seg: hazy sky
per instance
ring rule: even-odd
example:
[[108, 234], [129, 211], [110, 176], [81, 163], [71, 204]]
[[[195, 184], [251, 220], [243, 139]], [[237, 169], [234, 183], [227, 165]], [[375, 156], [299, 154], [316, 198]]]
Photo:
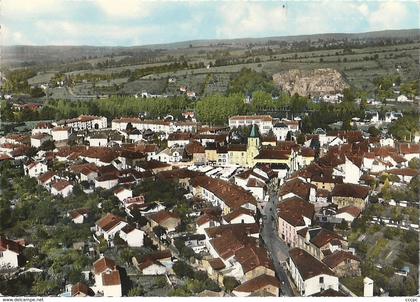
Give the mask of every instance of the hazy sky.
[[253, 1], [149, 1], [127, 0], [1, 0], [1, 43], [6, 44], [65, 45], [117, 45], [128, 46], [200, 39], [210, 39], [276, 36], [339, 32], [363, 32], [376, 30], [393, 29], [419, 28], [419, 1]]

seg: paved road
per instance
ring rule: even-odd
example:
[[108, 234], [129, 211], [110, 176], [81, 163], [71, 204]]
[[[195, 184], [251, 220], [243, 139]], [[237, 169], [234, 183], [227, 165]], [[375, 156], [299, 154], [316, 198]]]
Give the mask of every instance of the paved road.
[[283, 296], [295, 296], [294, 292], [291, 285], [286, 273], [286, 269], [284, 265], [285, 262], [288, 257], [288, 252], [289, 248], [279, 237], [277, 233], [276, 223], [276, 219], [273, 218], [276, 212], [277, 197], [275, 193], [271, 193], [270, 198], [263, 210], [263, 214], [267, 218], [263, 219], [263, 224], [262, 237], [265, 243], [267, 249], [273, 260], [274, 267], [278, 277], [282, 282], [282, 286], [281, 290]]

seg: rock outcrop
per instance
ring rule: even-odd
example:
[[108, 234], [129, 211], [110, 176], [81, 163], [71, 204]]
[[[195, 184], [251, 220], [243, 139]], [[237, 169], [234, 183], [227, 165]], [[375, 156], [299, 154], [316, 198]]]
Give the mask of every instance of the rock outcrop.
[[273, 75], [273, 79], [276, 85], [283, 90], [288, 92], [292, 95], [296, 93], [302, 96], [309, 96], [307, 95], [315, 96], [339, 93], [349, 86], [341, 75], [337, 70], [326, 68], [327, 69], [303, 70], [293, 69], [283, 73], [277, 73]]

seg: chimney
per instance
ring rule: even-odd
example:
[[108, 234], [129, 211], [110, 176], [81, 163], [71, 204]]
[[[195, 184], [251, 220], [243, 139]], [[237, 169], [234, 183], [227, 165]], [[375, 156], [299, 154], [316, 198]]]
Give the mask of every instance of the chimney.
[[373, 287], [374, 281], [371, 279], [367, 277], [366, 276], [363, 280], [364, 286], [364, 297], [373, 297]]

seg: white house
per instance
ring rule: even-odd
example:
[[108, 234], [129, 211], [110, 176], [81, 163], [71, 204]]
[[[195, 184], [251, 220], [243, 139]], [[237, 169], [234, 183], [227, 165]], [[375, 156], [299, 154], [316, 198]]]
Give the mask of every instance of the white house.
[[24, 174], [29, 176], [32, 177], [37, 177], [42, 174], [46, 172], [48, 168], [47, 165], [41, 162], [30, 162], [24, 165]]
[[69, 212], [68, 215], [74, 224], [83, 224], [85, 220], [88, 216], [89, 210], [84, 208], [80, 209], [77, 209]]
[[[333, 176], [343, 176], [343, 182], [346, 183], [358, 184], [362, 173], [361, 167], [356, 164], [352, 161], [351, 161], [346, 155], [344, 164], [342, 164], [334, 168]], [[363, 159], [360, 164], [361, 165], [363, 164]]]
[[265, 134], [269, 132], [273, 127], [273, 119], [271, 116], [267, 115], [252, 115], [248, 116], [233, 116], [229, 118], [229, 126], [232, 130], [234, 128], [250, 126], [254, 124], [257, 125], [261, 134]]
[[47, 122], [39, 122], [32, 130], [32, 135], [37, 135], [35, 134], [43, 133], [51, 135], [51, 131], [54, 127], [51, 123]]
[[110, 174], [106, 175], [108, 174], [97, 177], [95, 180], [95, 187], [98, 188], [102, 188], [107, 190], [112, 188], [118, 185], [118, 176]]
[[72, 128], [75, 131], [95, 129], [100, 129], [107, 128], [107, 121], [106, 117], [96, 116], [84, 115], [82, 115], [76, 118], [64, 120], [57, 122], [58, 125], [65, 125]]
[[70, 136], [71, 132], [71, 128], [67, 127], [54, 127], [51, 131], [52, 137], [54, 141], [61, 141], [68, 140]]
[[254, 212], [250, 210], [242, 208], [238, 208], [240, 209], [236, 209], [222, 217], [223, 221], [224, 224], [247, 223], [255, 223]]
[[116, 197], [122, 202], [128, 198], [131, 198], [132, 196], [132, 191], [133, 190], [122, 187], [117, 189], [114, 192], [114, 196]]
[[73, 190], [73, 185], [69, 181], [63, 180], [59, 180], [54, 182], [51, 184], [51, 194], [56, 195], [60, 195], [65, 198], [71, 194]]
[[162, 162], [169, 163], [174, 163], [182, 161], [184, 149], [179, 147], [173, 147], [171, 148], [167, 148], [163, 150], [151, 158]]
[[299, 197], [294, 196], [286, 199], [282, 200], [277, 207], [278, 225], [278, 232], [280, 237], [290, 246], [296, 246], [298, 238], [297, 233], [300, 229], [310, 226], [315, 212], [314, 209], [314, 205], [310, 203]]
[[51, 140], [52, 137], [48, 134], [44, 133], [38, 133], [36, 134], [31, 136], [31, 146], [35, 148], [39, 148], [43, 143], [49, 140]]
[[122, 295], [121, 280], [119, 270], [118, 270], [114, 261], [107, 258], [103, 257], [94, 262], [93, 267], [93, 271], [95, 278], [95, 287], [97, 290], [97, 292], [101, 292], [105, 297], [121, 297]]
[[21, 257], [24, 247], [25, 246], [16, 241], [10, 240], [4, 237], [0, 237], [0, 267], [17, 268], [21, 263]]
[[122, 229], [128, 224], [122, 218], [110, 213], [108, 213], [108, 214], [96, 222], [96, 234], [99, 236], [103, 235], [105, 239], [105, 240], [109, 241], [113, 239], [116, 233], [118, 233]]
[[148, 259], [147, 260], [138, 265], [139, 270], [141, 271], [143, 275], [163, 275], [167, 273], [167, 269], [163, 264], [156, 260], [152, 260]]
[[216, 216], [206, 213], [204, 213], [204, 214], [198, 217], [196, 221], [196, 233], [199, 234], [206, 234], [205, 229], [212, 227], [218, 226], [221, 224], [220, 223]]
[[336, 218], [345, 220], [346, 221], [349, 223], [352, 223], [354, 219], [358, 218], [360, 216], [361, 212], [361, 211], [358, 207], [354, 206], [345, 206], [347, 207], [340, 208], [335, 215]]
[[127, 225], [121, 229], [119, 233], [120, 238], [127, 242], [128, 246], [133, 247], [139, 247], [143, 246], [144, 232], [132, 226], [128, 225]]
[[299, 248], [294, 248], [289, 251], [288, 269], [297, 288], [302, 296], [309, 296], [328, 289], [332, 289], [338, 291], [339, 282], [338, 279], [327, 265], [317, 259], [305, 251]]
[[279, 297], [281, 286], [279, 280], [275, 277], [266, 274], [262, 274], [237, 286], [232, 292], [235, 296], [240, 297], [246, 297], [256, 293], [269, 294], [275, 297]]

